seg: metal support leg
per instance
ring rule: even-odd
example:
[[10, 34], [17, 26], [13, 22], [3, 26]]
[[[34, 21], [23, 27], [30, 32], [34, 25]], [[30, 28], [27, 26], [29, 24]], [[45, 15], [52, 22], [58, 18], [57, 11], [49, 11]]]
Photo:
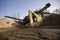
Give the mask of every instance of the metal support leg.
[[[41, 24], [42, 20], [42, 16], [35, 13], [31, 11], [29, 11], [29, 15], [31, 27], [32, 26], [38, 25], [37, 26]], [[34, 19], [33, 20], [33, 15], [35, 15], [37, 21], [35, 22], [33, 21]]]
[[31, 27], [33, 24], [33, 20], [31, 11], [29, 11], [29, 15], [30, 23]]

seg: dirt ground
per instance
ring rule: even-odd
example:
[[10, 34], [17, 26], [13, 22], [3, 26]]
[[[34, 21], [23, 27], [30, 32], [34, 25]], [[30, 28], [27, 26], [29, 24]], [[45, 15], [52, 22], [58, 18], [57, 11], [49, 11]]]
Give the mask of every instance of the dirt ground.
[[22, 28], [13, 27], [9, 28], [4, 28], [0, 29], [0, 40], [59, 40], [60, 38], [60, 29], [47, 29], [35, 28]]

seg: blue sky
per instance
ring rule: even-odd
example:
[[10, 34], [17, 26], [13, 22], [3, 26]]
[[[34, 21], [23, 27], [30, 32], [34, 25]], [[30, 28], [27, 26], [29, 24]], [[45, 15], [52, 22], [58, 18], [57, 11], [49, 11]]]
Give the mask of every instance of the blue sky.
[[57, 8], [60, 8], [60, 0], [0, 0], [0, 18], [5, 16], [6, 15], [10, 16], [15, 14], [18, 15], [18, 12], [21, 19], [23, 19], [27, 14], [28, 16], [28, 10], [32, 10], [33, 11], [38, 9], [44, 7], [46, 3], [51, 3], [51, 7], [48, 8], [48, 10], [52, 11]]

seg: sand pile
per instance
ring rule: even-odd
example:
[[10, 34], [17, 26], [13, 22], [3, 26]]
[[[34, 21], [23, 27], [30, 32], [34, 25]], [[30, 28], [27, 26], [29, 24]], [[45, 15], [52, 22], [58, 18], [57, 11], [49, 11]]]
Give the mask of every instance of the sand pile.
[[7, 27], [12, 27], [13, 25], [12, 24], [16, 22], [9, 20], [5, 18], [1, 18], [0, 21], [0, 28]]

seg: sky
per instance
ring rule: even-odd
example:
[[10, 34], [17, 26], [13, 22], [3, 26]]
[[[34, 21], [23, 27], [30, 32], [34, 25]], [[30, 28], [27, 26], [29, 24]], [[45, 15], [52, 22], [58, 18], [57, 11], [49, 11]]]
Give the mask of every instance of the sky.
[[19, 12], [19, 16], [22, 20], [27, 14], [28, 16], [28, 10], [33, 10], [31, 11], [37, 10], [44, 7], [47, 3], [50, 3], [51, 5], [52, 6], [47, 9], [48, 10], [52, 11], [51, 12], [56, 9], [59, 8], [60, 8], [60, 4], [59, 6], [60, 2], [60, 0], [0, 0], [0, 18], [1, 18], [7, 15], [7, 16], [11, 16], [16, 15], [17, 17]]

